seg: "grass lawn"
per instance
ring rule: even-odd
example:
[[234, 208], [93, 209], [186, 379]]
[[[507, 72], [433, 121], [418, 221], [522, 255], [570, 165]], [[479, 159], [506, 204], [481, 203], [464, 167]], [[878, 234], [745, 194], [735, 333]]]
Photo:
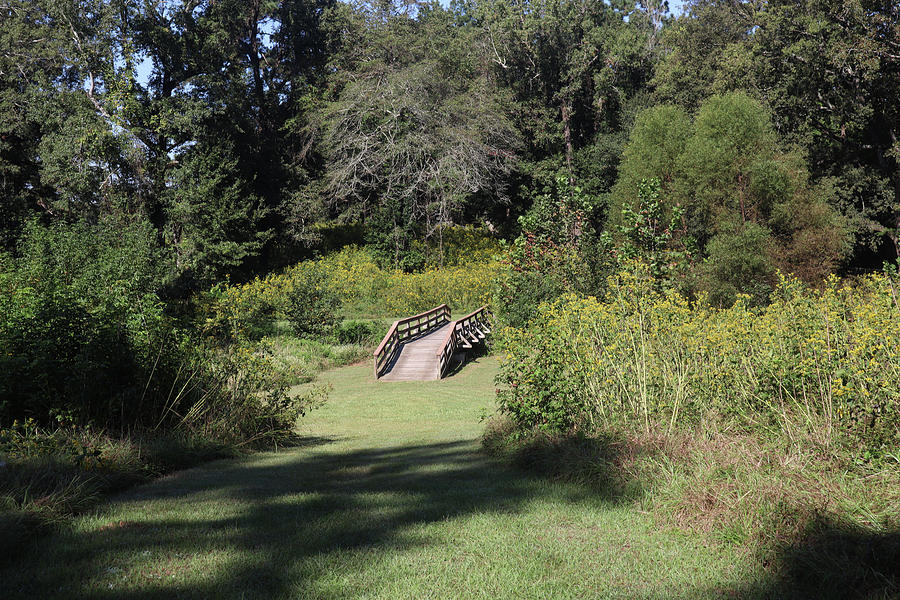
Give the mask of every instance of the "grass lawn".
[[7, 558], [0, 573], [0, 598], [88, 597], [93, 598], [519, 598], [706, 598], [756, 595], [751, 566], [735, 547], [720, 545], [701, 537], [657, 530], [651, 518], [631, 503], [574, 485], [550, 481], [509, 468], [479, 453], [480, 415], [493, 410], [495, 360], [483, 357], [443, 382], [374, 383], [369, 364], [332, 370], [319, 377], [335, 386], [328, 403], [301, 421], [299, 429], [305, 441], [302, 447], [212, 463], [133, 489], [71, 523], [64, 530], [36, 541], [21, 557]]

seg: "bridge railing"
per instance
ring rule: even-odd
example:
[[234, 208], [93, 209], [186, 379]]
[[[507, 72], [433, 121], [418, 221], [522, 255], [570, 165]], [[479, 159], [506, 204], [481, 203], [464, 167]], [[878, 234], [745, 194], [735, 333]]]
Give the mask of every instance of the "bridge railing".
[[491, 331], [491, 312], [486, 305], [455, 321], [450, 328], [441, 346], [441, 350], [436, 355], [437, 360], [436, 369], [436, 379], [442, 379], [450, 368], [452, 357], [459, 347], [471, 348], [473, 344], [482, 341]]
[[414, 316], [395, 321], [373, 354], [374, 360], [374, 369], [375, 379], [379, 378], [387, 366], [391, 364], [398, 352], [402, 343], [438, 327], [450, 321], [451, 313], [450, 309], [445, 303], [430, 310]]

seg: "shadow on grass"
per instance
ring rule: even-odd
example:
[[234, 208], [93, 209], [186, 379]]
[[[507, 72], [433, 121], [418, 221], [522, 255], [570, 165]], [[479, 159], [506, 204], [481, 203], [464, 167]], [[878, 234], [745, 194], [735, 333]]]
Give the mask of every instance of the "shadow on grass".
[[[758, 565], [757, 578], [736, 587], [684, 590], [679, 598], [817, 599], [900, 600], [900, 530], [895, 523], [878, 533], [820, 516], [809, 521], [798, 536], [776, 548], [762, 548], [754, 560]], [[553, 435], [533, 433], [516, 441], [509, 436], [514, 430], [509, 424], [493, 423], [483, 440], [488, 453], [503, 456], [520, 469], [552, 479], [578, 483], [612, 504], [637, 499], [651, 483], [642, 479], [627, 465], [639, 463], [642, 456], [651, 455], [660, 450], [652, 445], [642, 445], [615, 435], [586, 436], [577, 434]]]
[[464, 370], [466, 366], [473, 363], [477, 364], [480, 359], [489, 355], [489, 350], [486, 344], [484, 342], [476, 344], [471, 348], [462, 350], [454, 354], [451, 367], [444, 376], [443, 379], [447, 379], [452, 378], [458, 375]]
[[900, 530], [878, 533], [826, 519], [820, 519], [809, 524], [800, 539], [778, 550], [775, 555], [774, 580], [762, 589], [773, 597], [868, 599], [900, 598]]
[[737, 588], [720, 588], [686, 592], [684, 597], [714, 597], [752, 599], [817, 600], [893, 600], [900, 598], [900, 531], [875, 533], [827, 520], [820, 520], [810, 524], [800, 538], [776, 551], [773, 559], [765, 559], [766, 567], [757, 581], [749, 582]]
[[[538, 479], [499, 467], [488, 457], [476, 453], [469, 442], [450, 442], [341, 452], [328, 449], [330, 438], [306, 438], [309, 452], [262, 456], [216, 468], [199, 468], [174, 474], [159, 482], [128, 491], [99, 514], [102, 526], [81, 530], [77, 527], [35, 543], [0, 574], [0, 598], [193, 598], [358, 597], [374, 592], [346, 575], [353, 565], [361, 569], [394, 552], [448, 542], [431, 538], [420, 526], [475, 514], [516, 514], [534, 499], [550, 496], [560, 503], [594, 502], [599, 497], [615, 503], [629, 496], [613, 484], [604, 490], [595, 483], [592, 487], [540, 485]], [[900, 534], [875, 535], [820, 521], [795, 543], [784, 547], [762, 578], [737, 588], [687, 590], [679, 597], [773, 598], [900, 598]], [[575, 440], [544, 455], [522, 453], [532, 469], [562, 452], [602, 457], [594, 469], [621, 459], [614, 454], [622, 449], [615, 440], [598, 441], [599, 446], [583, 446], [586, 440]], [[337, 579], [340, 590], [330, 589]]]
[[[112, 521], [87, 531], [69, 530], [35, 544], [16, 563], [0, 573], [0, 596], [5, 598], [88, 597], [94, 598], [249, 597], [329, 597], [320, 582], [341, 552], [373, 550], [373, 561], [384, 551], [426, 546], [433, 542], [417, 526], [471, 514], [514, 513], [533, 498], [550, 492], [535, 479], [498, 467], [490, 458], [475, 452], [471, 442], [453, 442], [333, 453], [321, 446], [309, 453], [269, 456], [219, 469], [194, 469], [172, 475], [162, 481], [126, 492], [105, 510]], [[571, 488], [553, 492], [562, 503], [588, 501], [592, 494]], [[199, 573], [204, 555], [219, 553], [209, 573]], [[364, 595], [366, 590], [341, 589], [344, 596]], [[123, 519], [134, 510], [139, 514], [133, 521]], [[311, 445], [328, 443], [327, 439], [308, 440]]]
[[654, 448], [638, 445], [622, 436], [614, 435], [551, 434], [535, 431], [521, 437], [517, 436], [515, 427], [507, 421], [490, 421], [482, 441], [487, 453], [505, 460], [521, 470], [557, 481], [564, 481], [578, 484], [608, 503], [618, 504], [635, 500], [643, 494], [648, 483], [628, 468], [627, 463], [635, 463], [640, 457], [654, 453]]

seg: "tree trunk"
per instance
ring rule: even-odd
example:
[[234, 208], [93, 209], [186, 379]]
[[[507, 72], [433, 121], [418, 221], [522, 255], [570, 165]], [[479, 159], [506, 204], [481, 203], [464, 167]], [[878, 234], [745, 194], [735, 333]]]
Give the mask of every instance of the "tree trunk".
[[561, 102], [561, 114], [563, 125], [563, 129], [565, 149], [565, 155], [569, 181], [570, 184], [574, 184], [573, 155], [573, 149], [571, 137], [571, 127], [570, 122], [571, 114], [571, 109], [567, 101]]

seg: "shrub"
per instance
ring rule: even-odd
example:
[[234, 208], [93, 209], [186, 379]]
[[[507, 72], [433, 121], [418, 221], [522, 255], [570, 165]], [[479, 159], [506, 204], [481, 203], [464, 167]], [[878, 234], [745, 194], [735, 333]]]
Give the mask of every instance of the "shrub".
[[[483, 261], [479, 260], [442, 268], [430, 267], [418, 273], [409, 273], [398, 270], [380, 269], [368, 250], [351, 247], [317, 261], [320, 267], [327, 274], [332, 288], [348, 311], [366, 314], [373, 317], [407, 315], [420, 312], [445, 303], [458, 310], [478, 307], [488, 302], [491, 285], [497, 269], [496, 263], [491, 260]], [[304, 262], [293, 269], [303, 268]], [[475, 251], [475, 256], [484, 256]]]
[[283, 310], [295, 333], [301, 337], [320, 338], [329, 333], [336, 323], [335, 309], [340, 301], [331, 288], [325, 274], [319, 269], [299, 269], [295, 271], [291, 287], [286, 296]]
[[501, 331], [500, 405], [522, 425], [561, 429], [582, 423], [646, 431], [686, 429], [702, 421], [720, 421], [724, 426], [782, 435], [794, 440], [803, 439], [834, 452], [846, 451], [861, 459], [897, 452], [900, 442], [900, 405], [896, 391], [896, 377], [900, 370], [900, 325], [894, 280], [885, 275], [872, 275], [842, 286], [832, 277], [822, 291], [813, 290], [791, 277], [780, 277], [770, 306], [754, 309], [742, 295], [731, 309], [716, 309], [701, 300], [691, 305], [675, 292], [658, 292], [645, 268], [611, 279], [608, 294], [601, 300], [570, 295], [541, 307], [529, 328]]
[[377, 344], [385, 332], [386, 328], [382, 322], [374, 321], [351, 321], [341, 322], [333, 331], [334, 337], [338, 344], [354, 344], [358, 345], [367, 344]]
[[334, 324], [334, 317], [339, 311], [351, 315], [378, 318], [410, 315], [446, 303], [458, 312], [476, 308], [489, 302], [492, 284], [498, 269], [497, 262], [478, 262], [443, 268], [430, 268], [418, 273], [381, 269], [368, 251], [353, 246], [323, 258], [299, 263], [281, 273], [255, 279], [242, 285], [219, 285], [196, 299], [197, 308], [204, 317], [203, 331], [226, 341], [240, 338], [257, 339], [271, 332], [272, 322], [282, 316], [293, 322], [297, 318], [297, 332], [302, 335], [321, 336]]
[[[0, 426], [31, 417], [41, 426], [53, 425], [60, 420], [112, 430], [129, 431], [180, 429], [208, 438], [240, 444], [288, 436], [303, 402], [288, 398], [267, 349], [244, 342], [224, 349], [211, 346], [192, 331], [178, 327], [155, 292], [161, 282], [154, 278], [152, 232], [141, 224], [115, 235], [104, 225], [75, 224], [45, 228], [32, 224], [22, 245], [23, 256], [16, 262], [5, 258], [0, 273], [0, 405]], [[127, 265], [116, 259], [119, 251], [128, 256]]]
[[469, 226], [455, 226], [442, 229], [442, 240], [443, 260], [441, 260], [439, 247], [437, 252], [432, 248], [432, 256], [429, 261], [429, 266], [434, 267], [463, 266], [478, 263], [488, 263], [501, 253], [502, 248], [496, 236], [485, 229]]
[[16, 418], [33, 417], [43, 424], [60, 415], [104, 425], [140, 423], [152, 406], [154, 396], [168, 394], [170, 379], [182, 361], [179, 335], [172, 335], [172, 327], [154, 290], [159, 285], [150, 231], [141, 223], [116, 229], [107, 224], [92, 226], [81, 223], [44, 228], [32, 223], [27, 227], [18, 262], [7, 260], [0, 277], [0, 362], [0, 420], [9, 422]]
[[600, 211], [600, 200], [583, 192], [580, 187], [572, 185], [566, 176], [558, 175], [553, 183], [549, 184], [544, 193], [537, 196], [531, 209], [518, 220], [522, 232], [506, 250], [501, 261], [493, 292], [493, 303], [501, 320], [513, 326], [522, 326], [528, 322], [540, 303], [553, 300], [566, 292], [595, 293], [602, 284], [609, 263], [608, 240], [596, 234], [596, 216]]

